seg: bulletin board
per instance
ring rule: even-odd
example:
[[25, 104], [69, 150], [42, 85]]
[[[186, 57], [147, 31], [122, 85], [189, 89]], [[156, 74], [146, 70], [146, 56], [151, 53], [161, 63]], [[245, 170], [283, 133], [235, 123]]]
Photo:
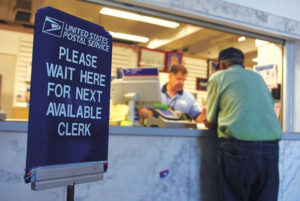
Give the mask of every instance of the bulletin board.
[[148, 49], [149, 48], [140, 48], [139, 50], [139, 54], [138, 67], [145, 67], [149, 68], [154, 67], [159, 69], [159, 71], [164, 71], [165, 69], [165, 53], [164, 51]]

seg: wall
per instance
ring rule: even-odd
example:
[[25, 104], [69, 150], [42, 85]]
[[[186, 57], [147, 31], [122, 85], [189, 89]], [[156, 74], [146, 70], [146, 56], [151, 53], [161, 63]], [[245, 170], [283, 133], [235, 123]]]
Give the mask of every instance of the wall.
[[17, 96], [19, 95], [25, 101], [25, 93], [27, 86], [25, 79], [27, 75], [28, 64], [31, 63], [31, 59], [32, 55], [31, 53], [32, 49], [29, 49], [30, 53], [26, 53], [27, 50], [22, 47], [23, 41], [28, 41], [31, 45], [33, 41], [33, 35], [28, 33], [24, 33], [16, 31], [12, 31], [4, 28], [1, 25], [0, 34], [0, 49], [1, 61], [0, 59], [1, 70], [0, 70], [3, 74], [5, 71], [5, 76], [3, 82], [2, 95], [3, 93], [2, 102], [2, 106], [4, 103], [4, 109], [7, 113], [7, 118], [12, 118], [13, 114], [13, 106]]
[[1, 53], [17, 55], [18, 54], [19, 42], [20, 33], [12, 31], [8, 31], [3, 29], [0, 29], [0, 51]]
[[279, 0], [263, 0], [265, 1], [257, 0], [250, 0], [252, 1], [246, 0], [222, 0], [224, 1], [240, 5], [242, 6], [251, 8], [281, 16], [299, 21], [300, 11], [299, 9], [300, 5], [300, 1], [298, 0], [283, 0], [285, 1]]
[[[28, 82], [26, 82], [28, 77], [32, 72], [28, 70], [31, 65], [32, 53], [33, 33], [26, 33], [26, 31], [21, 29], [18, 31], [12, 31], [5, 27], [0, 26], [0, 54], [7, 55], [15, 56], [14, 66], [11, 66], [10, 75], [9, 75], [11, 80], [9, 80], [10, 84], [10, 91], [12, 87], [12, 91], [9, 92], [13, 94], [13, 100], [8, 100], [9, 102], [5, 104], [10, 107], [9, 112], [13, 106], [18, 106], [19, 103], [22, 106], [27, 106], [25, 102], [25, 93], [28, 86]], [[9, 116], [7, 117], [12, 117], [11, 111]], [[4, 64], [4, 60], [0, 65]], [[8, 83], [5, 84], [8, 85]]]
[[190, 57], [185, 57], [184, 55], [183, 60], [183, 64], [188, 70], [188, 76], [185, 82], [184, 89], [196, 95], [196, 100], [199, 106], [202, 106], [202, 100], [205, 100], [206, 98], [206, 91], [200, 91], [196, 89], [196, 80], [198, 77], [201, 78], [207, 78], [207, 61], [203, 59], [198, 59]]
[[[283, 37], [288, 37], [300, 39], [300, 21], [290, 19], [277, 15], [271, 14], [264, 10], [262, 11], [247, 7], [218, 0], [203, 0], [199, 1], [195, 0], [150, 0], [152, 1], [144, 0], [114, 0], [116, 1], [136, 5], [143, 7], [175, 14], [193, 18], [224, 25], [231, 27], [242, 29], [265, 34]], [[101, 0], [93, 0], [93, 2], [101, 2]], [[278, 5], [273, 2], [274, 5], [278, 6]], [[289, 5], [293, 7], [297, 5]]]
[[294, 76], [293, 81], [294, 79], [294, 94], [295, 96], [293, 106], [294, 118], [293, 122], [294, 128], [293, 127], [294, 132], [300, 132], [300, 123], [299, 125], [300, 119], [300, 89], [299, 91], [300, 83], [300, 45], [300, 41], [298, 41], [294, 43], [294, 56], [293, 54], [295, 69]]
[[112, 58], [112, 64], [111, 75], [114, 77], [118, 76], [117, 75], [117, 68], [136, 68], [138, 63], [138, 48], [136, 47], [132, 47], [128, 45], [116, 44], [113, 45]]
[[0, 73], [2, 76], [1, 90], [0, 88], [1, 93], [0, 98], [1, 96], [0, 105], [1, 105], [0, 109], [4, 111], [6, 114], [8, 119], [12, 117], [12, 111], [13, 95], [15, 83], [14, 84], [15, 77], [16, 55], [13, 55], [0, 53]]

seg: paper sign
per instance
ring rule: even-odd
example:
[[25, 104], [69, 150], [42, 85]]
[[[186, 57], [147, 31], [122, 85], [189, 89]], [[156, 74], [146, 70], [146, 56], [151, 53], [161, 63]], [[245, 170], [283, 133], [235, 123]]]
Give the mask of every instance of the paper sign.
[[263, 78], [265, 82], [270, 89], [275, 88], [277, 88], [277, 80], [276, 65], [272, 64], [268, 65], [260, 66], [254, 66], [254, 71], [260, 74]]

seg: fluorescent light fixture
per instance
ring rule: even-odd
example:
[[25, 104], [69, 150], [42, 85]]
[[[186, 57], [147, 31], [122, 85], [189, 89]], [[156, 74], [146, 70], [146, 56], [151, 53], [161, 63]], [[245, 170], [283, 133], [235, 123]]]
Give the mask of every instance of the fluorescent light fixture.
[[123, 11], [115, 9], [105, 8], [105, 7], [100, 10], [100, 14], [101, 14], [117, 17], [126, 19], [135, 20], [139, 18], [141, 16], [139, 15], [131, 12]]
[[244, 36], [242, 36], [238, 38], [238, 41], [241, 42], [246, 40], [246, 37]]
[[114, 32], [109, 31], [109, 32], [112, 36], [114, 38], [122, 39], [132, 41], [145, 43], [149, 41], [149, 38], [135, 35], [128, 34], [124, 33]]
[[256, 39], [255, 40], [255, 45], [256, 47], [263, 46], [269, 43], [270, 42], [262, 40]]
[[258, 63], [259, 59], [257, 58], [253, 58], [252, 61]]
[[147, 16], [142, 15], [140, 19], [140, 21], [148, 23], [157, 25], [170, 28], [175, 28], [179, 26], [179, 23], [171, 21], [161, 19]]
[[164, 34], [160, 35], [163, 36], [160, 38], [166, 38], [164, 39], [151, 39], [151, 41], [147, 44], [147, 48], [154, 49], [158, 48], [162, 46], [185, 37], [197, 32], [198, 30], [199, 32], [202, 28], [190, 25], [184, 25], [182, 26], [181, 26], [177, 33], [174, 35], [166, 37], [165, 36]]
[[100, 10], [100, 14], [102, 14], [117, 17], [131, 20], [143, 22], [153, 24], [160, 26], [171, 28], [175, 28], [179, 26], [180, 24], [176, 22], [161, 19], [147, 16], [134, 13], [115, 9], [107, 8], [106, 9], [105, 7]]

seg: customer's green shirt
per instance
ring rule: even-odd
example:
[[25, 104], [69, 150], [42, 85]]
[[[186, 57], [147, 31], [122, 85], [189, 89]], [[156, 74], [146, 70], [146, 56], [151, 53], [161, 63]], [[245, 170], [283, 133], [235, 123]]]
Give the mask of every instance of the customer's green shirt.
[[250, 70], [245, 69], [239, 65], [234, 65], [226, 70], [220, 71], [214, 74], [208, 81], [208, 93], [206, 102], [207, 104], [207, 119], [209, 122], [218, 124], [218, 133], [219, 137], [232, 137], [236, 139], [254, 141], [275, 140], [280, 138], [282, 134], [279, 122], [274, 110], [272, 96], [264, 81], [260, 75]]

